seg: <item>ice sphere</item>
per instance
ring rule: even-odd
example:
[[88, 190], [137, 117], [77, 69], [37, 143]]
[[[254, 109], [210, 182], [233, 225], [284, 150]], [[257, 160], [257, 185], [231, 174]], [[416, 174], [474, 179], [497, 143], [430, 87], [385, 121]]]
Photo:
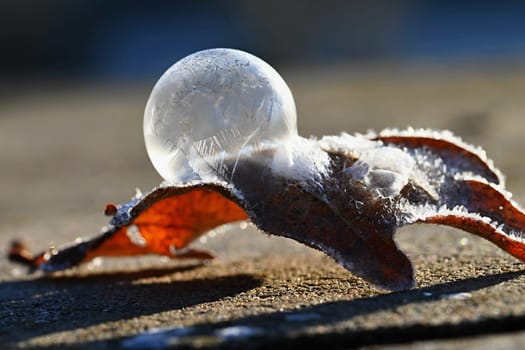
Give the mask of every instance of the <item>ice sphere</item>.
[[199, 179], [212, 181], [224, 179], [232, 173], [239, 158], [249, 150], [257, 149], [269, 144], [279, 144], [297, 135], [295, 103], [291, 91], [278, 73], [264, 61], [248, 53], [232, 49], [209, 49], [192, 54], [178, 61], [163, 74], [152, 90], [145, 109], [144, 120], [144, 135], [148, 155], [159, 174], [168, 182], [177, 183]]

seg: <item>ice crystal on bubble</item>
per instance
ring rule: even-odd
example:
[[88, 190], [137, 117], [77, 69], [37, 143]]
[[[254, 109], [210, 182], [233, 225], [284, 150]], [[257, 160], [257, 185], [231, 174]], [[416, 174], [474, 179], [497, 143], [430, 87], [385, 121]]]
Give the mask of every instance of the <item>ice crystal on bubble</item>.
[[241, 51], [229, 49], [210, 49], [193, 54], [178, 61], [164, 73], [155, 86], [146, 105], [144, 120], [144, 133], [147, 150], [151, 160], [157, 170], [166, 181], [176, 183], [196, 179], [211, 180], [227, 178], [233, 174], [237, 160], [248, 150], [257, 150], [288, 138], [297, 135], [295, 104], [291, 93], [285, 82], [273, 68], [259, 58]]

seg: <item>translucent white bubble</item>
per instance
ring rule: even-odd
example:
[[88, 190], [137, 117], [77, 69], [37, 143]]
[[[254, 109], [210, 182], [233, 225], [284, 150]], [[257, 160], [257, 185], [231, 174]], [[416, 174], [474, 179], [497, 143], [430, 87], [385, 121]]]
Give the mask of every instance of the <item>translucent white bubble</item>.
[[192, 54], [178, 61], [163, 74], [153, 89], [146, 106], [144, 118], [144, 132], [147, 151], [152, 162], [159, 174], [168, 182], [184, 182], [196, 179], [210, 180], [223, 179], [231, 174], [238, 159], [248, 149], [257, 149], [269, 143], [278, 144], [290, 137], [297, 136], [295, 104], [290, 90], [278, 73], [269, 65], [257, 57], [242, 51], [230, 49], [211, 49]]

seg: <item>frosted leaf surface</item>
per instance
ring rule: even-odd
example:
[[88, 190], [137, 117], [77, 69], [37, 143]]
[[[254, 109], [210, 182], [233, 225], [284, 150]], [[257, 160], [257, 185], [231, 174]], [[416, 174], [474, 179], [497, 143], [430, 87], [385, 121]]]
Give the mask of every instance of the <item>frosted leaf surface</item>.
[[196, 53], [179, 61], [164, 74], [154, 88], [147, 103], [144, 120], [144, 131], [147, 150], [154, 165], [167, 182], [144, 196], [139, 191], [130, 203], [106, 206], [105, 214], [114, 216], [100, 235], [71, 245], [33, 255], [19, 242], [14, 242], [9, 251], [10, 259], [36, 269], [50, 272], [68, 268], [97, 256], [111, 255], [158, 254], [176, 258], [211, 259], [211, 253], [186, 248], [191, 241], [221, 225], [248, 219], [263, 232], [290, 238], [326, 253], [350, 271], [381, 287], [398, 290], [414, 286], [413, 269], [410, 260], [396, 245], [393, 236], [399, 227], [415, 223], [442, 224], [465, 230], [488, 240], [525, 262], [525, 213], [504, 188], [504, 178], [482, 149], [469, 145], [447, 131], [423, 130], [385, 130], [378, 133], [332, 136], [306, 139], [297, 134], [295, 105], [290, 91], [278, 74], [268, 65], [254, 56], [237, 50], [215, 49]]
[[365, 184], [370, 193], [384, 197], [393, 197], [399, 194], [402, 189], [407, 185], [413, 173], [415, 165], [414, 159], [405, 152], [397, 148], [385, 146], [382, 142], [373, 141], [363, 135], [357, 134], [353, 136], [343, 132], [340, 136], [325, 136], [319, 140], [319, 147], [327, 151], [345, 154], [347, 156], [356, 159], [355, 163], [345, 169], [344, 173], [350, 177], [352, 181], [359, 181]]
[[351, 166], [345, 169], [345, 173], [349, 174], [353, 179], [363, 181], [367, 186], [371, 192], [375, 192], [379, 195], [385, 197], [393, 197], [399, 194], [402, 189], [407, 185], [412, 173], [414, 166], [414, 161], [409, 155], [398, 149], [390, 147], [381, 147], [364, 152], [359, 159]]
[[232, 176], [239, 159], [250, 150], [251, 156], [258, 150], [280, 143], [290, 137], [297, 135], [295, 104], [291, 92], [285, 82], [273, 68], [259, 58], [241, 51], [229, 49], [210, 49], [193, 54], [178, 61], [163, 74], [153, 89], [146, 106], [144, 118], [144, 133], [147, 150], [150, 158], [156, 169], [165, 180], [172, 183], [186, 182], [197, 179], [212, 181], [226, 179]]
[[316, 140], [303, 138], [299, 136], [288, 139], [287, 143], [280, 144], [273, 155], [270, 167], [273, 173], [287, 178], [308, 181], [319, 181], [329, 173], [329, 169], [330, 159], [327, 153], [320, 148]]

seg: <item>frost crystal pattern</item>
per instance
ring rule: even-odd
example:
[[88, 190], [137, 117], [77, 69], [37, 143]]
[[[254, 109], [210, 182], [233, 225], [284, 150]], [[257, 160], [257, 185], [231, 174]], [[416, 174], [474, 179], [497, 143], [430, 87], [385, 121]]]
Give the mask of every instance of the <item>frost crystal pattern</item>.
[[147, 151], [156, 169], [167, 182], [178, 183], [199, 179], [206, 180], [221, 180], [230, 178], [240, 157], [248, 150], [260, 149], [273, 142], [278, 143], [291, 136], [297, 135], [295, 104], [291, 93], [285, 82], [273, 68], [259, 58], [241, 51], [229, 49], [210, 49], [193, 54], [180, 60], [167, 70], [154, 87], [146, 106], [144, 120], [144, 132]]

